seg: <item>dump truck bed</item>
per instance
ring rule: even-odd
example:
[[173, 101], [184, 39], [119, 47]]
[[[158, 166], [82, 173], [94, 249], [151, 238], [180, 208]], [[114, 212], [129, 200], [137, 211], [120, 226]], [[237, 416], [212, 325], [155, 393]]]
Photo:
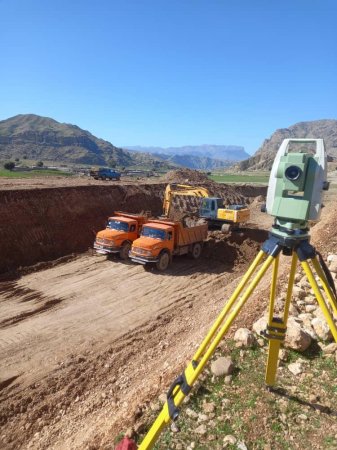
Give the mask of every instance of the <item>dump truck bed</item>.
[[190, 245], [197, 242], [202, 242], [207, 237], [208, 227], [208, 223], [187, 226], [189, 227], [184, 227], [182, 223], [178, 221], [172, 221], [164, 219], [160, 220], [153, 220], [147, 225], [151, 226], [151, 224], [159, 224], [174, 227], [175, 231], [175, 239], [174, 246], [177, 247], [183, 246]]

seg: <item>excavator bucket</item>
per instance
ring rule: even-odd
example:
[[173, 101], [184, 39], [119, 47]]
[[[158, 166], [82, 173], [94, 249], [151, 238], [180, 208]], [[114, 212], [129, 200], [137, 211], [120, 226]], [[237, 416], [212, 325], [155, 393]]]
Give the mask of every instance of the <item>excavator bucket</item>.
[[115, 450], [137, 450], [137, 444], [131, 439], [127, 437], [124, 437], [118, 444], [115, 448]]

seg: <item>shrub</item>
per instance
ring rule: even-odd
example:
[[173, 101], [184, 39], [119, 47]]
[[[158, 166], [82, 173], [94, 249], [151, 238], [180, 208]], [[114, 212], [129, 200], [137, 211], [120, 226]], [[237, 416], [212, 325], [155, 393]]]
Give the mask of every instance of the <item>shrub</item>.
[[15, 163], [11, 161], [9, 162], [4, 163], [4, 167], [7, 171], [8, 170], [12, 171], [15, 167]]

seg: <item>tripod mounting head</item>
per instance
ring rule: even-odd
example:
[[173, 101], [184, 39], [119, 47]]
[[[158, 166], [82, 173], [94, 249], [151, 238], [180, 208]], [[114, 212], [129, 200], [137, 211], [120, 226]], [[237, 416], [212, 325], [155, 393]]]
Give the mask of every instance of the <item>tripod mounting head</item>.
[[327, 159], [323, 139], [284, 139], [276, 155], [271, 171], [267, 193], [266, 212], [275, 217], [275, 223], [271, 232], [289, 234], [307, 235], [308, 220], [319, 220], [322, 203], [322, 191], [328, 189], [327, 176]]

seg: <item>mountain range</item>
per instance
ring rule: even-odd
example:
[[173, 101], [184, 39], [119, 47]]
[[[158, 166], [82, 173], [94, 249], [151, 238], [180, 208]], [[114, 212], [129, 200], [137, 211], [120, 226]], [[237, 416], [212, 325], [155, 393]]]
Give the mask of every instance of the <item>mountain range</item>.
[[337, 158], [337, 120], [329, 119], [320, 120], [301, 122], [295, 124], [287, 128], [279, 129], [274, 132], [269, 139], [265, 140], [262, 145], [252, 157], [246, 160], [240, 162], [233, 167], [233, 170], [243, 171], [248, 170], [270, 170], [272, 166], [277, 151], [283, 139], [292, 138], [323, 138], [328, 156], [331, 158]]
[[20, 114], [0, 122], [0, 159], [4, 160], [9, 159], [23, 158], [32, 160], [55, 161], [81, 164], [100, 165], [107, 165], [113, 163], [119, 166], [152, 166], [157, 169], [164, 166], [168, 168], [179, 166], [188, 167], [194, 169], [210, 169], [227, 167], [234, 161], [238, 161], [248, 156], [242, 147], [234, 146], [213, 146], [209, 145], [162, 149], [158, 147], [145, 148], [133, 147], [129, 149], [119, 148], [107, 141], [97, 138], [88, 131], [82, 129], [75, 125], [57, 122], [53, 119], [32, 114]]

